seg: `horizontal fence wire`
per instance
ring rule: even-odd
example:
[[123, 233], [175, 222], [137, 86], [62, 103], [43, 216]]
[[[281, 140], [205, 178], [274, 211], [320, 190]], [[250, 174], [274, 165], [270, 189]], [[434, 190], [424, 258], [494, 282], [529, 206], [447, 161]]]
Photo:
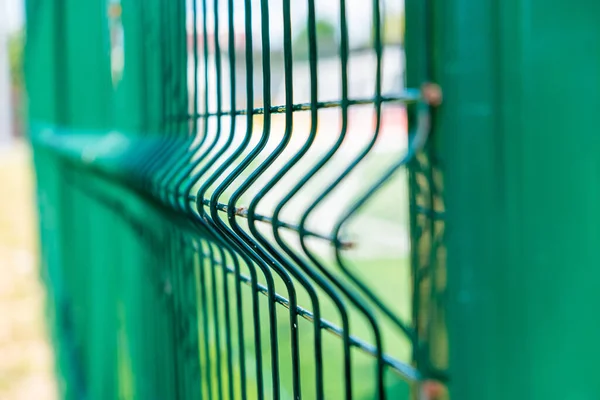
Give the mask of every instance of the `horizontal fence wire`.
[[[59, 325], [75, 344], [64, 363], [72, 366], [83, 397], [102, 398], [114, 389], [122, 398], [243, 399], [410, 399], [425, 379], [447, 380], [445, 359], [434, 359], [430, 353], [446, 354], [441, 321], [444, 267], [444, 215], [442, 174], [432, 160], [431, 113], [436, 103], [419, 88], [404, 88], [404, 51], [401, 40], [390, 38], [387, 28], [404, 17], [388, 0], [361, 1], [339, 0], [327, 6], [308, 0], [300, 7], [291, 1], [247, 0], [130, 1], [110, 14], [112, 96], [107, 101], [127, 105], [112, 129], [99, 133], [52, 125], [32, 139], [36, 150], [58, 188], [54, 196], [60, 222], [62, 258], [56, 273], [66, 317]], [[360, 52], [349, 51], [362, 24], [366, 28]], [[129, 124], [134, 114], [140, 123], [132, 131]]]
[[[342, 106], [342, 101], [334, 101], [318, 102], [314, 105], [310, 103], [304, 103], [294, 104], [289, 107], [283, 105], [271, 106], [268, 111], [269, 114], [285, 114], [290, 107], [292, 112], [305, 111], [310, 111], [314, 108], [318, 109], [339, 108]], [[264, 115], [267, 111], [265, 108], [255, 108], [251, 110], [222, 111], [203, 114], [196, 114], [184, 116], [175, 116], [167, 117], [167, 121], [171, 122], [197, 118], [203, 118], [223, 116]], [[416, 103], [420, 98], [420, 93], [417, 91], [408, 91], [402, 95], [392, 96], [383, 96], [378, 100], [382, 103], [395, 102], [406, 104]], [[345, 106], [372, 105], [376, 99], [368, 98], [366, 99], [347, 99]]]

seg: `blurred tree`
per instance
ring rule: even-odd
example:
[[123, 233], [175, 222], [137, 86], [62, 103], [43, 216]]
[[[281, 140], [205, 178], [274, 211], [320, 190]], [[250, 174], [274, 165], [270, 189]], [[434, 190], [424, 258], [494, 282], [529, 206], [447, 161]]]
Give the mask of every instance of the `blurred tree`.
[[[316, 30], [317, 40], [318, 55], [321, 56], [333, 55], [337, 52], [336, 28], [330, 21], [323, 19], [318, 19], [315, 26]], [[293, 45], [294, 56], [299, 59], [308, 59], [309, 52], [308, 43], [308, 29], [305, 27], [299, 32], [294, 40]]]
[[26, 108], [23, 100], [25, 99], [25, 90], [23, 66], [24, 32], [22, 30], [10, 34], [8, 38], [8, 47], [9, 69], [11, 92], [12, 113], [13, 127], [14, 134], [18, 137], [23, 135], [26, 118]]
[[[384, 13], [382, 21], [383, 24], [382, 39], [383, 44], [392, 45], [404, 45], [405, 17], [403, 12], [395, 12], [393, 13]], [[374, 42], [374, 29], [372, 29], [369, 46]]]
[[11, 85], [18, 90], [22, 90], [24, 84], [23, 67], [23, 47], [24, 43], [22, 30], [9, 35], [8, 40], [8, 48], [9, 66]]

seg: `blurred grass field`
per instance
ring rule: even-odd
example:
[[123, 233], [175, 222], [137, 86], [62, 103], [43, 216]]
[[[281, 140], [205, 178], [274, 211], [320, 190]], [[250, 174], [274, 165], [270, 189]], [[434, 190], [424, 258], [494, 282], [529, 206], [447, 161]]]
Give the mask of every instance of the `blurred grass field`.
[[0, 352], [0, 400], [51, 400], [57, 398], [56, 383], [54, 377], [52, 348], [48, 338], [44, 313], [45, 293], [38, 270], [34, 185], [33, 173], [30, 163], [30, 148], [24, 143], [18, 142], [13, 145], [0, 149], [0, 267], [2, 268], [0, 282]]

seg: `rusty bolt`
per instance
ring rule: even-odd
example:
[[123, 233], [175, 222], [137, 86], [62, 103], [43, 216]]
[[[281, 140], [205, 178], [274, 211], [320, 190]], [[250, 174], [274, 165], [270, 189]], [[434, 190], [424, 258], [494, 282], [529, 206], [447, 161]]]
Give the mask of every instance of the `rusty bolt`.
[[429, 381], [424, 381], [421, 385], [421, 391], [420, 400], [442, 400], [446, 398], [446, 394], [447, 392], [445, 386], [440, 382], [432, 380], [427, 380]]
[[235, 209], [235, 215], [243, 217], [247, 217], [248, 215], [248, 209], [245, 207], [239, 207]]
[[438, 106], [442, 103], [443, 99], [443, 94], [441, 88], [438, 84], [432, 83], [424, 83], [421, 88], [421, 93], [423, 98], [429, 105], [434, 106]]

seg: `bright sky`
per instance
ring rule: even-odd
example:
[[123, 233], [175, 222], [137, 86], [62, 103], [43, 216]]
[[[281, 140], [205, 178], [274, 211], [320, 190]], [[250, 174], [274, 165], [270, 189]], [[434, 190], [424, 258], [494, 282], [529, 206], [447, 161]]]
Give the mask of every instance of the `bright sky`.
[[24, 18], [23, 0], [0, 0], [0, 14], [4, 14], [1, 19], [3, 24], [6, 24], [5, 28], [8, 32], [12, 32], [22, 27]]
[[[347, 0], [346, 2], [351, 35], [360, 40], [369, 35], [370, 26], [363, 21], [369, 21], [369, 16], [364, 13], [370, 13], [370, 1], [362, 0]], [[2, 19], [10, 33], [23, 26], [24, 17], [23, 0], [0, 0], [0, 14], [4, 14]], [[318, 15], [331, 20], [335, 23], [338, 19], [339, 1], [316, 1]], [[278, 31], [281, 23], [275, 15], [281, 15], [282, 1], [275, 0], [269, 2], [272, 16], [272, 22], [271, 33], [275, 42], [280, 35]], [[307, 1], [291, 1], [294, 17], [294, 25], [305, 24]], [[404, 0], [386, 0], [382, 2], [388, 12], [396, 12], [404, 6]], [[255, 12], [253, 18], [255, 27], [260, 29], [260, 0], [253, 0]], [[243, 12], [238, 12], [236, 16], [237, 22], [243, 24]], [[227, 1], [220, 1], [220, 6], [224, 9], [222, 15], [226, 15]], [[234, 0], [239, 7], [239, 10], [243, 10], [243, 0]], [[208, 9], [211, 14], [213, 1], [207, 1]], [[198, 8], [200, 8], [201, 1], [198, 1]]]
[[[372, 1], [366, 0], [346, 0], [346, 8], [350, 39], [352, 48], [352, 43], [362, 43], [370, 37], [371, 31], [371, 23]], [[282, 17], [283, 4], [284, 0], [269, 0], [271, 45], [273, 49], [281, 46], [283, 32]], [[339, 26], [339, 0], [328, 0], [320, 1], [315, 1], [317, 19], [327, 19], [335, 26]], [[297, 33], [306, 26], [307, 0], [286, 0], [291, 3], [292, 25], [292, 31]], [[381, 4], [382, 10], [389, 13], [399, 13], [404, 7], [404, 0], [382, 0]], [[260, 32], [261, 24], [260, 8], [261, 0], [251, 0], [253, 12], [252, 17], [254, 32]], [[236, 6], [235, 19], [236, 28], [242, 30], [244, 25], [244, 0], [233, 0]], [[222, 29], [226, 31], [228, 1], [219, 0], [219, 22]], [[214, 0], [207, 0], [207, 12], [208, 16], [207, 25], [210, 32], [214, 25], [213, 14], [213, 8]], [[202, 0], [196, 0], [198, 12], [201, 12]], [[187, 0], [188, 8], [192, 8], [193, 0]], [[197, 22], [199, 30], [203, 20], [199, 17]], [[193, 26], [190, 20], [188, 26]]]

